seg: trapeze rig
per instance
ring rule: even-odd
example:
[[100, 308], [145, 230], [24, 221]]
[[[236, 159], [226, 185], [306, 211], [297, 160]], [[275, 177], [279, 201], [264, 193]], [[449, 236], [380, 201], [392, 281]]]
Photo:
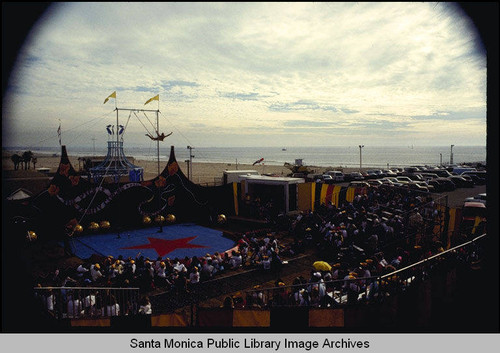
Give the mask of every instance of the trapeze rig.
[[[125, 155], [123, 148], [123, 137], [126, 127], [119, 124], [119, 111], [137, 112], [152, 112], [156, 113], [156, 131], [159, 131], [159, 122], [158, 118], [159, 110], [128, 109], [124, 108], [115, 108], [116, 112], [116, 132], [113, 125], [106, 126], [109, 140], [107, 142], [108, 145], [107, 154], [103, 162], [94, 167], [90, 168], [90, 176], [93, 183], [100, 183], [104, 177], [106, 181], [114, 183], [125, 182], [141, 182], [144, 178], [144, 169], [130, 162]], [[160, 173], [159, 140], [157, 142], [157, 152], [158, 174]]]

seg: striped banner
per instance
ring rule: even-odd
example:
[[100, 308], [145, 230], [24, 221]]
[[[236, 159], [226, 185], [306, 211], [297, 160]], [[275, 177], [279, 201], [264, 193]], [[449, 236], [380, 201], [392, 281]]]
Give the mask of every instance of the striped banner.
[[313, 211], [314, 213], [316, 198], [316, 183], [312, 183], [311, 186], [311, 211]]
[[347, 188], [346, 201], [352, 203], [354, 199], [355, 195], [356, 188], [354, 187], [349, 187]]
[[298, 208], [300, 211], [304, 211], [306, 212], [310, 210], [311, 210], [312, 201], [312, 183], [300, 183], [302, 184], [298, 184]]
[[238, 183], [234, 182], [233, 183], [233, 193], [234, 211], [236, 216], [240, 215], [239, 214], [238, 203], [239, 202], [238, 197]]

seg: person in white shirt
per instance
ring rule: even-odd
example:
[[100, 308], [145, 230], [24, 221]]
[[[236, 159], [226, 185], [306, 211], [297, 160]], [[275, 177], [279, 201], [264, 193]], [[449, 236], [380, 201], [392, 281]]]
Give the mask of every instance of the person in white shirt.
[[78, 277], [82, 277], [90, 270], [88, 269], [82, 264], [80, 264], [77, 269]]
[[106, 307], [106, 312], [107, 316], [119, 316], [120, 314], [120, 307], [118, 303], [116, 302], [116, 298], [112, 295], [111, 294], [109, 306], [108, 304]]
[[234, 269], [239, 268], [242, 264], [242, 259], [241, 255], [239, 251], [237, 252], [233, 250], [232, 252], [231, 261], [230, 259], [231, 267]]
[[198, 267], [195, 266], [193, 269], [193, 273], [192, 271], [189, 276], [189, 280], [191, 285], [195, 285], [195, 284], [199, 283], [200, 279], [200, 274], [198, 270]]
[[97, 262], [96, 264], [91, 265], [90, 272], [93, 283], [101, 279], [103, 276], [102, 272], [100, 270], [100, 266]]
[[263, 270], [270, 270], [271, 268], [271, 261], [267, 255], [264, 255], [262, 260], [261, 263]]
[[84, 308], [86, 316], [94, 316], [96, 313], [96, 299], [95, 292], [91, 291], [93, 292], [90, 293], [84, 298], [83, 303]]
[[146, 296], [141, 300], [141, 304], [139, 310], [139, 314], [147, 315], [151, 315], [152, 313], [152, 307], [148, 297]]
[[72, 296], [68, 296], [67, 305], [67, 314], [68, 318], [77, 318], [81, 315], [83, 314], [82, 303], [78, 298], [73, 298]]

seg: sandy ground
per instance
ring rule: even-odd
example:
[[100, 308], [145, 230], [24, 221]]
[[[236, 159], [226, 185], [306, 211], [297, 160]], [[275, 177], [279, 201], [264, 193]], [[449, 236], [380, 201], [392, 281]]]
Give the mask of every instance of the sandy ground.
[[[192, 180], [194, 183], [209, 185], [220, 184], [225, 170], [255, 170], [260, 174], [271, 174], [281, 176], [286, 176], [290, 174], [291, 170], [283, 166], [260, 164], [255, 166], [242, 164], [228, 163], [200, 163], [193, 161], [191, 170]], [[51, 173], [56, 172], [61, 157], [55, 157], [48, 155], [35, 155], [37, 158], [36, 169], [41, 168], [49, 168]], [[134, 160], [133, 163], [144, 168], [144, 179], [152, 179], [158, 175], [158, 164], [154, 161]], [[7, 171], [13, 171], [14, 167], [13, 163], [10, 159], [12, 153], [2, 152], [2, 170]], [[18, 171], [14, 174], [10, 173], [8, 174], [17, 177], [36, 177], [38, 173], [33, 173], [33, 165], [32, 163], [30, 171]], [[77, 157], [69, 156], [70, 161], [74, 168], [78, 171], [83, 164], [79, 162]], [[188, 175], [188, 166], [186, 162], [178, 160], [179, 165], [184, 174]], [[334, 169], [333, 167], [329, 168], [323, 167], [309, 167], [319, 174], [328, 169]], [[160, 162], [160, 173], [166, 166], [166, 162]], [[343, 168], [344, 172], [349, 172], [356, 169]]]
[[[292, 172], [284, 166], [276, 166], [263, 164], [254, 166], [241, 164], [219, 163], [201, 163], [193, 162], [192, 167], [192, 181], [205, 186], [220, 185], [222, 181], [224, 170], [255, 170], [260, 174], [271, 174], [281, 176], [287, 176]], [[23, 170], [13, 171], [14, 167], [10, 158], [12, 153], [2, 152], [3, 191], [7, 194], [9, 194], [18, 188], [22, 187], [36, 194], [48, 185], [49, 178], [44, 174], [36, 171], [31, 164], [30, 170]], [[448, 196], [448, 205], [451, 207], [459, 207], [463, 204], [463, 200], [467, 197], [486, 192], [486, 184], [469, 189], [465, 188], [458, 189], [452, 192], [447, 192], [443, 194]], [[37, 159], [36, 168], [49, 168], [51, 173], [56, 173], [58, 166], [61, 157], [55, 157], [48, 155], [36, 155]], [[158, 174], [158, 166], [156, 162], [152, 161], [147, 161], [135, 160], [133, 163], [144, 168], [144, 179], [146, 180], [155, 178]], [[70, 161], [76, 170], [80, 169], [78, 158], [69, 156]], [[329, 168], [321, 167], [309, 167], [317, 173], [321, 173], [328, 169], [334, 169], [333, 167]], [[187, 175], [188, 171], [187, 163], [179, 161], [178, 162], [182, 171]], [[344, 168], [343, 173], [359, 170], [355, 168]], [[166, 162], [160, 165], [160, 173], [166, 166]], [[16, 178], [15, 183], [11, 178]], [[18, 180], [24, 178], [24, 182]]]

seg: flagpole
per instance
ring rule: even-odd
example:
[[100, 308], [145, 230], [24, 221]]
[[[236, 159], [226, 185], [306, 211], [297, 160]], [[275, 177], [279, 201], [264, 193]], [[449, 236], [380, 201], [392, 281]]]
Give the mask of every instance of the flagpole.
[[59, 120], [59, 127], [58, 131], [59, 143], [61, 147], [62, 145], [62, 138], [61, 123], [61, 119], [57, 119]]
[[[160, 174], [160, 159], [159, 144], [160, 142], [158, 138], [157, 143], [157, 159], [158, 177]], [[159, 98], [158, 101], [158, 108], [156, 112], [157, 128], [157, 134], [159, 137]], [[160, 233], [163, 231], [162, 222], [160, 222], [160, 227], [159, 231]], [[161, 193], [160, 191], [159, 198], [159, 202], [161, 208]]]
[[[157, 141], [157, 160], [158, 176], [160, 173], [160, 160], [159, 143], [159, 138]], [[156, 112], [157, 128], [157, 134], [159, 137], [159, 108]], [[158, 104], [159, 106], [159, 103]]]

